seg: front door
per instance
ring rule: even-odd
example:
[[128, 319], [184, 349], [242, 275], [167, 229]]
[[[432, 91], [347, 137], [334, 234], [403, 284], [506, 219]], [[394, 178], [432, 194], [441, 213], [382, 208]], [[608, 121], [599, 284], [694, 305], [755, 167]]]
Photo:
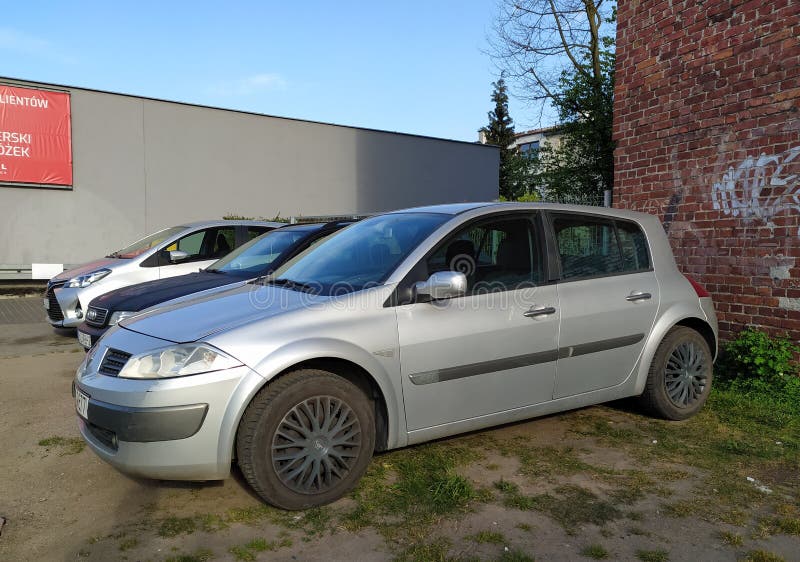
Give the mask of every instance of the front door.
[[637, 362], [655, 320], [659, 301], [659, 284], [651, 267], [645, 236], [636, 223], [577, 213], [554, 213], [551, 218], [561, 266], [561, 281], [558, 285], [558, 295], [561, 306], [558, 371], [554, 398], [560, 398], [616, 386], [628, 378]]
[[443, 242], [425, 261], [428, 276], [435, 271], [453, 270], [465, 273], [469, 282], [466, 296], [451, 299], [402, 305], [397, 308], [402, 382], [408, 430], [412, 431], [510, 410], [550, 400], [554, 387], [559, 317], [556, 286], [536, 286], [544, 277], [543, 259], [544, 251], [538, 214], [517, 213], [491, 217], [461, 228]]

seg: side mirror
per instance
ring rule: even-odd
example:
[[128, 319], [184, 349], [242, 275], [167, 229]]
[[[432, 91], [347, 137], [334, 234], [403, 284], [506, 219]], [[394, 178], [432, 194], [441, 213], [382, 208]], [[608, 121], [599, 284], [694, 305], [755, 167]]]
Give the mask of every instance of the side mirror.
[[184, 260], [190, 256], [187, 252], [179, 250], [174, 250], [168, 252], [170, 262], [175, 263]]
[[[421, 282], [417, 282], [414, 286], [414, 295], [416, 299], [423, 300], [436, 300], [453, 298], [462, 296], [466, 294], [467, 286], [467, 281], [466, 277], [463, 273], [452, 271], [441, 271], [432, 274], [427, 281]], [[420, 299], [420, 297], [427, 297], [427, 299]]]

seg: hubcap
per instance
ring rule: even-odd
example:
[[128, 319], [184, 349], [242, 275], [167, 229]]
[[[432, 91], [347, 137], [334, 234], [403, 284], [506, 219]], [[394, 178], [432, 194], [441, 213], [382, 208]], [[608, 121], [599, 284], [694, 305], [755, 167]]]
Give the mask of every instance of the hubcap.
[[699, 400], [706, 388], [707, 380], [706, 358], [704, 351], [692, 342], [683, 342], [676, 347], [669, 356], [665, 370], [665, 386], [668, 397], [677, 407], [686, 407], [690, 406]]
[[306, 494], [317, 494], [331, 488], [345, 477], [358, 457], [362, 443], [361, 428], [357, 417], [346, 403], [332, 396], [317, 396], [305, 400], [295, 406], [284, 416], [273, 437], [271, 450], [273, 468], [283, 484], [293, 491]]

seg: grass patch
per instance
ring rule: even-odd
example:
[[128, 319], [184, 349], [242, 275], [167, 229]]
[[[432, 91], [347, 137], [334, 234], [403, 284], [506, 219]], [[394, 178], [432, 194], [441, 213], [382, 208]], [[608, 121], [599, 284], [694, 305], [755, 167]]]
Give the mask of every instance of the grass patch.
[[[292, 540], [282, 535], [289, 529], [305, 534], [304, 540], [324, 534], [333, 530], [332, 519], [333, 511], [327, 506], [308, 509], [302, 512], [291, 512], [280, 510], [264, 504], [259, 504], [238, 508], [232, 508], [220, 514], [208, 513], [189, 516], [177, 516], [171, 515], [161, 518], [153, 517], [155, 510], [152, 506], [145, 506], [146, 519], [134, 528], [141, 530], [153, 530], [159, 537], [172, 538], [183, 535], [191, 535], [197, 532], [212, 533], [226, 529], [235, 524], [254, 526], [262, 525], [266, 522], [284, 529], [278, 541], [265, 541], [266, 549], [271, 550], [292, 545]], [[245, 545], [248, 549], [257, 551], [261, 539], [255, 539], [252, 545]], [[239, 552], [243, 557], [248, 555]]]
[[467, 538], [479, 544], [489, 544], [502, 545], [507, 542], [505, 537], [502, 533], [491, 531], [482, 531]]
[[599, 560], [607, 559], [610, 555], [608, 551], [601, 545], [597, 544], [587, 545], [581, 552], [581, 555], [585, 557], [594, 559]]
[[738, 507], [731, 507], [724, 498], [703, 496], [685, 500], [662, 504], [661, 509], [664, 516], [674, 518], [697, 517], [706, 521], [714, 523], [721, 522], [744, 527], [750, 517], [749, 513]]
[[800, 535], [800, 519], [796, 518], [775, 516], [762, 519], [759, 526], [763, 531], [765, 536], [780, 534], [797, 536]]
[[778, 555], [768, 551], [760, 550], [756, 550], [754, 551], [749, 551], [745, 559], [744, 558], [745, 562], [785, 562], [784, 558]]
[[519, 462], [519, 472], [531, 478], [543, 478], [551, 479], [556, 476], [574, 474], [579, 472], [602, 473], [608, 472], [606, 470], [589, 464], [581, 460], [571, 447], [562, 448], [550, 446], [535, 446], [530, 444], [530, 439], [525, 436], [516, 436], [512, 440], [496, 443], [497, 450], [504, 456], [515, 456]]
[[229, 553], [233, 555], [234, 559], [241, 562], [252, 562], [256, 560], [256, 554], [245, 547], [241, 546], [235, 546], [230, 548], [229, 549]]
[[230, 548], [228, 552], [233, 555], [235, 559], [244, 562], [251, 562], [257, 559], [257, 553], [275, 551], [281, 548], [292, 546], [293, 542], [290, 538], [285, 537], [279, 540], [268, 540], [261, 538], [254, 539], [242, 546], [235, 546]]
[[530, 532], [534, 529], [533, 528], [530, 524], [524, 523], [517, 523], [516, 528], [526, 532]]
[[[342, 525], [351, 532], [372, 525], [389, 541], [401, 542], [405, 539], [421, 542], [428, 536], [427, 527], [442, 518], [457, 516], [468, 511], [470, 503], [487, 499], [489, 492], [478, 490], [468, 479], [457, 473], [457, 467], [482, 459], [477, 447], [464, 445], [471, 439], [461, 439], [456, 443], [434, 443], [383, 455], [375, 459], [352, 495], [357, 504], [355, 508], [342, 516]], [[403, 556], [412, 556], [407, 551]]]
[[661, 550], [638, 550], [636, 553], [636, 557], [643, 562], [668, 562], [669, 558], [668, 552]]
[[585, 523], [589, 523], [602, 526], [608, 522], [622, 517], [623, 513], [616, 507], [610, 503], [597, 497], [594, 493], [581, 487], [570, 485], [561, 486], [555, 489], [556, 494], [543, 494], [532, 496], [523, 495], [516, 484], [502, 480], [494, 483], [495, 487], [504, 495], [503, 502], [505, 506], [523, 510], [535, 510], [545, 513], [558, 522], [570, 533], [578, 526]]
[[572, 485], [566, 485], [555, 489], [558, 495], [545, 494], [533, 497], [537, 504], [536, 509], [545, 512], [568, 529], [575, 527], [583, 523], [590, 523], [602, 526], [608, 522], [622, 517], [622, 512], [612, 504], [599, 498], [591, 491]]
[[212, 551], [208, 549], [200, 549], [191, 554], [179, 554], [166, 558], [165, 562], [206, 562], [213, 559], [214, 555]]
[[430, 543], [416, 544], [402, 551], [395, 559], [396, 562], [446, 562], [450, 560], [447, 555], [451, 546], [450, 540], [445, 539], [439, 539]]
[[59, 456], [77, 454], [83, 451], [86, 445], [85, 441], [80, 438], [67, 438], [59, 436], [52, 436], [39, 441], [38, 445], [47, 449], [54, 448], [60, 449]]
[[158, 528], [157, 533], [160, 537], [171, 538], [183, 534], [193, 534], [197, 529], [197, 517], [183, 517], [169, 516], [162, 520]]
[[744, 545], [744, 538], [740, 535], [732, 532], [722, 531], [720, 533], [720, 537], [723, 543], [727, 545], [736, 547], [740, 547]]
[[138, 539], [134, 537], [131, 537], [124, 539], [120, 542], [119, 546], [119, 550], [123, 552], [134, 548], [138, 545]]

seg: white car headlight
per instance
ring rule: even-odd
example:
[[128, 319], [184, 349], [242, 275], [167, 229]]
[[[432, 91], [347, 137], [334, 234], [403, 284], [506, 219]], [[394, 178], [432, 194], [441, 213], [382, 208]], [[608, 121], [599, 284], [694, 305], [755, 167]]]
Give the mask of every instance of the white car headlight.
[[113, 326], [122, 320], [140, 314], [140, 312], [134, 311], [118, 311], [113, 313], [112, 313], [108, 321], [108, 326]]
[[119, 378], [152, 379], [177, 377], [223, 370], [241, 366], [240, 362], [218, 350], [204, 344], [179, 344], [130, 358], [119, 374]]
[[89, 274], [75, 277], [67, 281], [64, 287], [71, 288], [85, 288], [112, 273], [110, 269], [100, 269]]

